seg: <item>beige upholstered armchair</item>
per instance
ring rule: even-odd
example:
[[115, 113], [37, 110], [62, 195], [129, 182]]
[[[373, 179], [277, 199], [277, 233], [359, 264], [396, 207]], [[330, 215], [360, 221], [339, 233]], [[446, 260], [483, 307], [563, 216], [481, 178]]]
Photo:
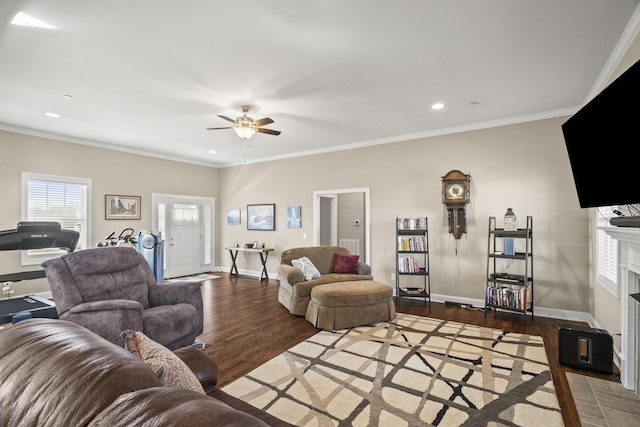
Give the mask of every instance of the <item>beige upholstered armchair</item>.
[[121, 332], [126, 329], [142, 332], [151, 339], [172, 350], [191, 345], [197, 336], [203, 332], [203, 308], [201, 284], [184, 282], [157, 284], [152, 271], [144, 256], [131, 247], [109, 247], [83, 250], [67, 254], [59, 258], [47, 261], [42, 264], [51, 287], [59, 318], [79, 324], [117, 345], [123, 346], [124, 342]]
[[[352, 256], [347, 248], [339, 246], [316, 246], [314, 247], [303, 247], [287, 249], [281, 255], [281, 263], [278, 267], [278, 273], [280, 281], [278, 300], [284, 306], [294, 315], [305, 316], [311, 296], [311, 291], [315, 286], [330, 283], [359, 280], [373, 280], [370, 265], [358, 260], [353, 266], [354, 270], [348, 273], [336, 268], [336, 256]], [[293, 266], [294, 261], [306, 256], [317, 270], [317, 277], [306, 276], [303, 272]]]

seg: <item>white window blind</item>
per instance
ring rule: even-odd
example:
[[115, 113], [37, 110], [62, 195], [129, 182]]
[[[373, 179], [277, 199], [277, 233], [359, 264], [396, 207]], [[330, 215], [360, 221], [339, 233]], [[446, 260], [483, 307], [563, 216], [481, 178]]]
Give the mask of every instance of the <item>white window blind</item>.
[[[600, 229], [596, 229], [596, 282], [605, 289], [617, 298], [619, 297], [619, 292], [617, 282], [617, 269], [618, 265], [617, 254], [617, 241], [611, 238], [607, 233]], [[598, 208], [596, 224], [597, 227], [604, 227], [609, 226], [609, 219], [614, 216], [613, 210], [618, 208], [616, 206]]]
[[[90, 244], [90, 217], [91, 183], [90, 179], [23, 173], [22, 195], [23, 201], [22, 215], [23, 221], [50, 221], [60, 223], [62, 228], [76, 231], [80, 233], [79, 241], [76, 250], [88, 248]], [[35, 250], [22, 251], [22, 265], [34, 265], [62, 254], [66, 251], [55, 249], [41, 249]]]

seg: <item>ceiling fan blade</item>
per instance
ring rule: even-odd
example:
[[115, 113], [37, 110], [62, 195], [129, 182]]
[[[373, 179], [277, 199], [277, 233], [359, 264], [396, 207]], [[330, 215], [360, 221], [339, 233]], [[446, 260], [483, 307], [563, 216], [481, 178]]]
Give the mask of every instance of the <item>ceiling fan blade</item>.
[[238, 124], [237, 121], [222, 115], [219, 115], [217, 116], [232, 123], [237, 124]]
[[268, 118], [258, 119], [260, 120], [255, 120], [254, 123], [257, 126], [262, 126], [270, 124], [275, 122], [273, 120], [267, 117]]
[[278, 135], [282, 132], [275, 130], [260, 128], [256, 128], [256, 130], [257, 132], [271, 135]]
[[207, 128], [207, 130], [216, 130], [229, 129], [233, 129], [233, 127], [216, 127], [214, 128]]

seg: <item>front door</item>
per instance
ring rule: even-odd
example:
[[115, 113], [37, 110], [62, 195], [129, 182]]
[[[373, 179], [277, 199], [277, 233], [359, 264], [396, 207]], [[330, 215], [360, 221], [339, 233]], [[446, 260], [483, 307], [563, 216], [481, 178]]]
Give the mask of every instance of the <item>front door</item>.
[[215, 218], [215, 199], [189, 196], [152, 193], [152, 229], [154, 233], [161, 233], [163, 242], [163, 248], [165, 272], [164, 277], [170, 278], [212, 271], [215, 258], [214, 248], [215, 240], [214, 232]]
[[203, 246], [201, 226], [202, 222], [202, 206], [198, 201], [190, 200], [183, 200], [170, 198], [169, 201], [169, 213], [168, 222], [169, 228], [166, 242], [167, 258], [167, 277], [177, 277], [202, 273], [202, 250]]

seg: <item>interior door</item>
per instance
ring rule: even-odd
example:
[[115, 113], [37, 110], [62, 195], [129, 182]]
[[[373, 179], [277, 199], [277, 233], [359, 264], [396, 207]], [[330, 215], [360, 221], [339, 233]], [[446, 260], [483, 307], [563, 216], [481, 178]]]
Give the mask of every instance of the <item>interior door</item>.
[[203, 246], [202, 237], [202, 207], [200, 202], [192, 200], [169, 198], [169, 215], [168, 222], [169, 228], [166, 243], [167, 256], [166, 277], [177, 277], [202, 273]]
[[319, 246], [333, 246], [337, 245], [337, 195], [325, 195], [320, 197], [319, 202], [320, 200], [319, 237]]

